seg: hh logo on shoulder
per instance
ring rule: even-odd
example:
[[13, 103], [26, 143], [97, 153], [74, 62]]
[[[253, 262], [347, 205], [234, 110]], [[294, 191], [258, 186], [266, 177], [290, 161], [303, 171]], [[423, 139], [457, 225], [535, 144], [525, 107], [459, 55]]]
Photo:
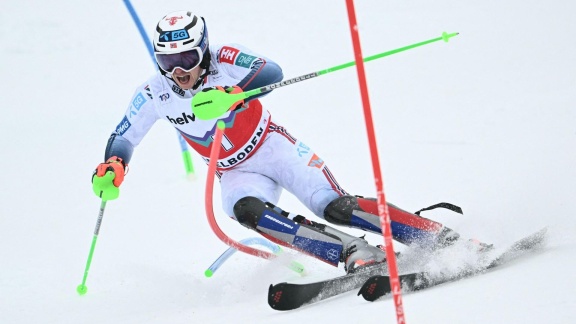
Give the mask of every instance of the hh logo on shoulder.
[[246, 54], [235, 48], [227, 46], [223, 46], [220, 52], [219, 56], [220, 62], [227, 63], [233, 65], [242, 66], [240, 67], [250, 68], [252, 63], [257, 59], [257, 57]]
[[227, 46], [223, 46], [220, 52], [220, 53], [219, 57], [221, 62], [230, 64], [234, 64], [236, 57], [240, 51], [238, 49]]

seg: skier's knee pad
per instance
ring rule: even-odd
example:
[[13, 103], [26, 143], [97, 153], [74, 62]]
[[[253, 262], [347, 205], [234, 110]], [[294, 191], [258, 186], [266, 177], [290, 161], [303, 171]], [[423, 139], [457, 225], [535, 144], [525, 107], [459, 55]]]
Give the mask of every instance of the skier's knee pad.
[[233, 207], [233, 211], [236, 218], [241, 224], [247, 227], [252, 229], [256, 229], [258, 223], [260, 218], [263, 214], [263, 211], [267, 208], [264, 202], [257, 198], [250, 196], [242, 198], [235, 203]]
[[328, 222], [339, 225], [350, 225], [352, 217], [352, 211], [359, 208], [357, 197], [348, 195], [337, 198], [328, 204], [324, 211], [324, 217]]

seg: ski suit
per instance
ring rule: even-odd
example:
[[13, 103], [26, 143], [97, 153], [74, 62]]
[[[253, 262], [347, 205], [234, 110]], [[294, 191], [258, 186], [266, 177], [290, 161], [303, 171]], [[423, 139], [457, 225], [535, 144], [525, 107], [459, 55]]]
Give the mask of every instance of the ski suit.
[[[323, 212], [327, 204], [345, 192], [338, 185], [321, 159], [307, 146], [290, 135], [284, 128], [273, 121], [270, 114], [262, 105], [258, 97], [246, 101], [242, 108], [227, 113], [219, 118], [227, 124], [217, 165], [221, 184], [223, 207], [227, 215], [234, 218], [233, 205], [243, 196], [252, 196], [274, 204], [278, 202], [282, 188], [287, 189], [317, 216], [323, 217]], [[121, 121], [110, 138], [105, 158], [116, 155], [128, 163], [135, 148], [157, 120], [164, 120], [172, 124], [194, 150], [207, 162], [209, 157], [217, 120], [201, 120], [196, 118], [191, 107], [191, 101], [194, 94], [207, 87], [236, 85], [246, 91], [283, 80], [282, 70], [277, 64], [239, 45], [231, 44], [210, 48], [212, 57], [209, 74], [198, 89], [183, 91], [173, 80], [158, 73], [137, 88]]]
[[[156, 121], [161, 120], [171, 123], [193, 149], [207, 162], [209, 156], [218, 119], [223, 120], [226, 125], [217, 166], [217, 174], [220, 179], [223, 208], [227, 215], [237, 220], [237, 213], [245, 213], [245, 209], [235, 211], [235, 204], [244, 197], [254, 197], [264, 202], [277, 204], [283, 187], [294, 195], [317, 216], [336, 224], [354, 227], [379, 233], [380, 227], [375, 200], [352, 197], [340, 186], [321, 158], [308, 146], [294, 137], [272, 117], [260, 102], [261, 95], [246, 100], [242, 107], [226, 113], [217, 119], [203, 120], [197, 119], [191, 105], [192, 97], [204, 88], [216, 86], [238, 86], [246, 91], [281, 81], [283, 77], [282, 70], [276, 63], [237, 44], [210, 46], [211, 59], [209, 73], [198, 90], [183, 90], [168, 76], [157, 73], [137, 88], [122, 119], [110, 137], [105, 153], [105, 160], [116, 155], [129, 164], [134, 147], [138, 145]], [[404, 243], [410, 244], [417, 240], [421, 242], [436, 238], [442, 225], [406, 212], [390, 205], [394, 238]], [[300, 227], [291, 223], [283, 227], [262, 229], [256, 220], [250, 227], [270, 237], [291, 236], [283, 242], [298, 247]], [[316, 253], [318, 249], [308, 247], [311, 236], [306, 236], [307, 245], [301, 244], [301, 249], [334, 265], [334, 257], [342, 259], [343, 247], [335, 254], [331, 246], [325, 250], [330, 251], [331, 259], [327, 260], [323, 252]], [[320, 245], [326, 245], [330, 240], [324, 237], [316, 238]], [[269, 225], [274, 227], [285, 220], [279, 218]], [[246, 226], [250, 220], [238, 220]]]

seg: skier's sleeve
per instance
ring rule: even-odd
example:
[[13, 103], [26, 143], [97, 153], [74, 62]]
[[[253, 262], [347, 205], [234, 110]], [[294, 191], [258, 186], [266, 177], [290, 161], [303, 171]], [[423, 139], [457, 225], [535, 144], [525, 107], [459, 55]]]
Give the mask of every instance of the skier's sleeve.
[[[283, 78], [283, 74], [282, 70], [278, 64], [270, 59], [255, 53], [237, 44], [231, 44], [220, 48], [218, 52], [218, 60], [225, 66], [228, 73], [232, 76], [240, 80], [236, 85], [245, 91], [251, 90], [281, 81]], [[267, 92], [248, 98], [246, 102], [265, 95], [269, 93]]]
[[140, 142], [154, 124], [159, 119], [155, 109], [153, 99], [148, 82], [138, 88], [133, 96], [129, 106], [127, 108], [123, 118], [111, 135], [108, 140], [105, 151], [105, 161], [112, 156], [121, 157], [126, 164], [130, 162], [134, 149]]
[[105, 151], [104, 161], [107, 161], [110, 157], [115, 156], [119, 157], [127, 164], [129, 163], [133, 153], [134, 147], [128, 140], [115, 132], [109, 137]]
[[[252, 64], [251, 70], [237, 85], [245, 91], [251, 90], [281, 81], [283, 78], [283, 74], [281, 69], [278, 64], [272, 61], [260, 58]], [[269, 92], [259, 94], [248, 99], [247, 101], [264, 96]]]

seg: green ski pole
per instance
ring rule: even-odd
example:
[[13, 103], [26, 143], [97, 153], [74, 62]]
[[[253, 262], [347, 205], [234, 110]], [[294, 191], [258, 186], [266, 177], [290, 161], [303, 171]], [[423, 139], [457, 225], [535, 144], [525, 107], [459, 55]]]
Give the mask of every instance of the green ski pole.
[[79, 295], [84, 295], [87, 291], [87, 286], [85, 285], [87, 278], [92, 259], [99, 232], [106, 204], [106, 200], [102, 200], [100, 207], [98, 220], [97, 221], [92, 241], [91, 246], [84, 273], [83, 279], [81, 284], [77, 286], [76, 290]]
[[[207, 120], [217, 118], [227, 112], [234, 103], [259, 94], [268, 92], [280, 87], [286, 86], [350, 67], [355, 65], [355, 61], [353, 61], [329, 68], [272, 84], [248, 91], [236, 94], [230, 94], [218, 91], [200, 92], [193, 97], [192, 104], [193, 111], [196, 117], [203, 120]], [[442, 36], [399, 48], [364, 58], [363, 61], [367, 62], [394, 54], [405, 51], [428, 44], [442, 40], [448, 42], [450, 38], [459, 34], [443, 32]]]

